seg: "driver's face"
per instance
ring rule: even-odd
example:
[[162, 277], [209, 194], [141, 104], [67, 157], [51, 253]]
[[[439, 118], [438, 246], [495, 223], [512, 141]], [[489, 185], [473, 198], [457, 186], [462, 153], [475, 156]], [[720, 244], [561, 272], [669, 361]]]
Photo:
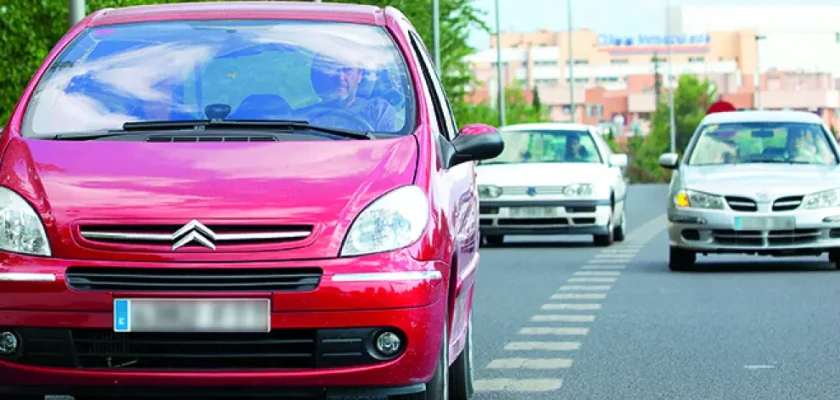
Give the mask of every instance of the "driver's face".
[[342, 100], [346, 100], [354, 98], [359, 84], [362, 78], [362, 70], [360, 69], [349, 67], [337, 67], [330, 71], [332, 78], [331, 83], [335, 84], [331, 98], [337, 98]]

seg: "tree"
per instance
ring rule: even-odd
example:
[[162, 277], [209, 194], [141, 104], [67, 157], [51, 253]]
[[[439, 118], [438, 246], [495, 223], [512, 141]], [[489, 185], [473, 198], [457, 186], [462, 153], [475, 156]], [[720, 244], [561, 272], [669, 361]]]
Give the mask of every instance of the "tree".
[[539, 96], [539, 93], [538, 86], [535, 85], [533, 92], [533, 97], [532, 104], [535, 110], [540, 112], [542, 111], [542, 107], [541, 100]]
[[[505, 110], [506, 124], [513, 124], [543, 122], [547, 122], [548, 118], [545, 112], [541, 109], [535, 109], [532, 104], [528, 104], [520, 85], [512, 85], [505, 89]], [[497, 108], [486, 103], [482, 103], [468, 108], [464, 115], [464, 124], [471, 123], [482, 123], [498, 127], [499, 119]]]
[[[635, 182], [667, 182], [670, 177], [670, 172], [658, 166], [658, 156], [670, 150], [670, 123], [669, 106], [667, 102], [660, 101], [653, 116], [651, 132], [643, 143], [632, 143], [637, 146], [634, 150], [632, 144], [630, 151], [634, 152], [634, 161], [628, 173]], [[674, 94], [676, 133], [676, 149], [678, 153], [682, 153], [687, 145], [709, 106], [715, 97], [715, 92], [708, 80], [700, 81], [696, 76], [684, 75], [679, 78], [679, 82]]]

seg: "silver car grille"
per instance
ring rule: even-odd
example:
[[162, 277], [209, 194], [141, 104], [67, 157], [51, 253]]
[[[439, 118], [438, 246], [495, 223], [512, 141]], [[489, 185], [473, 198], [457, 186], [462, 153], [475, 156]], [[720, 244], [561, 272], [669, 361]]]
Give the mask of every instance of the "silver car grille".
[[712, 231], [712, 236], [715, 242], [722, 245], [759, 247], [770, 246], [799, 245], [818, 241], [821, 232], [817, 229], [796, 229], [794, 230], [749, 231], [721, 230], [716, 230]]
[[772, 208], [773, 211], [789, 211], [797, 209], [801, 204], [803, 200], [804, 196], [786, 196], [778, 199], [774, 201]]
[[[564, 186], [536, 186], [535, 188], [538, 194], [543, 195], [560, 195], [564, 194]], [[503, 193], [506, 195], [528, 195], [529, 186], [504, 186], [503, 189]]]
[[757, 203], [753, 200], [745, 197], [733, 196], [726, 196], [725, 199], [727, 203], [732, 210], [739, 211], [744, 211], [753, 212], [758, 210]]
[[[136, 225], [81, 225], [78, 233], [85, 242], [104, 245], [155, 247], [162, 251], [173, 251], [173, 246], [183, 235], [178, 234], [179, 230], [183, 230], [184, 226], [176, 225], [140, 224]], [[313, 230], [312, 226], [208, 224], [203, 226], [213, 232], [205, 237], [221, 250], [227, 248], [250, 245], [277, 245], [302, 240], [310, 236]], [[192, 242], [182, 247], [201, 247], [200, 243]]]

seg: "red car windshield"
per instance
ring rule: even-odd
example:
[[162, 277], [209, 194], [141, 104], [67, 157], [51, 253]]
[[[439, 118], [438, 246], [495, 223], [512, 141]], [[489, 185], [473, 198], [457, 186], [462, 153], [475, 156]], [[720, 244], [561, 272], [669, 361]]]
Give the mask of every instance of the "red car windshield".
[[125, 24], [92, 28], [78, 36], [51, 65], [39, 83], [24, 116], [22, 134], [31, 137], [52, 137], [56, 135], [121, 129], [125, 122], [205, 120], [210, 119], [275, 121], [292, 120], [342, 130], [402, 135], [413, 130], [413, 95], [406, 64], [396, 44], [385, 29], [377, 26], [332, 22], [290, 21], [233, 21], [186, 21]]

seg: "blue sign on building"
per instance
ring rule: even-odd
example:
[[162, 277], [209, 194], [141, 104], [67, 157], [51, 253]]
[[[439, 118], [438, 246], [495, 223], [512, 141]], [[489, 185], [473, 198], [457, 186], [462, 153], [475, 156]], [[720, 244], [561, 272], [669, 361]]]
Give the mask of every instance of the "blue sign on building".
[[640, 46], [658, 46], [670, 44], [673, 45], [706, 45], [710, 43], [710, 36], [706, 34], [680, 35], [645, 35], [641, 34], [634, 36], [603, 34], [598, 35], [598, 46], [619, 46], [623, 47]]

